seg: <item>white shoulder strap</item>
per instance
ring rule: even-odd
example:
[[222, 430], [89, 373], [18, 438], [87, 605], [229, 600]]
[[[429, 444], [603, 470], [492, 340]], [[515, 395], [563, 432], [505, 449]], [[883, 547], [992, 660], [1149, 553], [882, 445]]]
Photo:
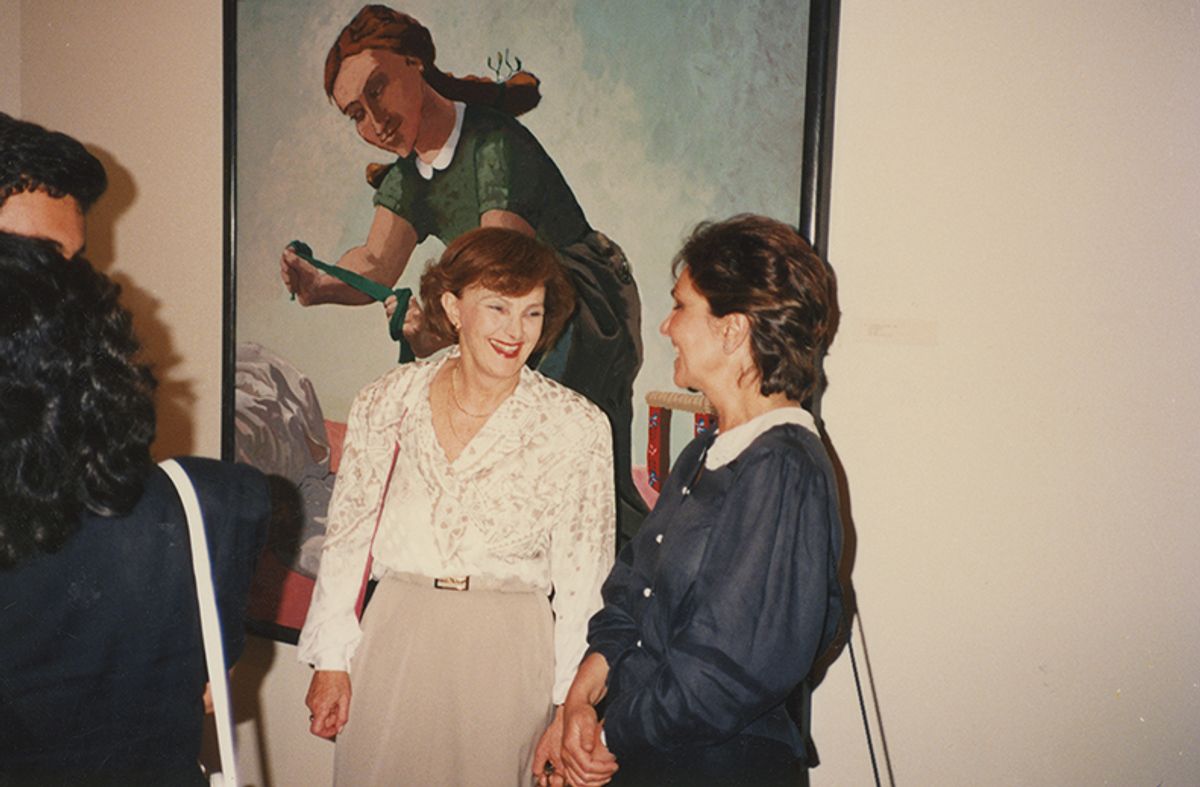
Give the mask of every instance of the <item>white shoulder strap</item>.
[[212, 579], [212, 573], [202, 513], [193, 485], [183, 468], [175, 460], [169, 459], [159, 463], [175, 486], [183, 505], [187, 520], [191, 547], [192, 560], [200, 611], [200, 618], [207, 668], [213, 701], [221, 763], [220, 779], [215, 773], [210, 780], [211, 784], [237, 786], [236, 759], [233, 742], [232, 717], [221, 631]]

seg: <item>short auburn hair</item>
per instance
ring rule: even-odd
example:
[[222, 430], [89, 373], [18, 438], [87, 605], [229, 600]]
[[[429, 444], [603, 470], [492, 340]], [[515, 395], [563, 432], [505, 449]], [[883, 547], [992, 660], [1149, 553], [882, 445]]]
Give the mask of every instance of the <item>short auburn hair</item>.
[[720, 222], [706, 222], [698, 225], [674, 260], [673, 269], [677, 276], [681, 266], [686, 268], [696, 290], [705, 298], [713, 315], [719, 317], [732, 313], [745, 314], [750, 324], [751, 351], [760, 379], [760, 391], [764, 396], [783, 391], [790, 400], [808, 405], [822, 379], [822, 362], [836, 332], [840, 316], [834, 272], [796, 229], [782, 222], [758, 215], [742, 214]]
[[439, 259], [425, 270], [420, 280], [420, 292], [426, 321], [430, 329], [443, 339], [457, 342], [458, 336], [442, 305], [441, 296], [448, 291], [459, 298], [465, 290], [474, 284], [507, 296], [524, 295], [539, 286], [545, 287], [543, 329], [533, 352], [539, 353], [550, 347], [562, 331], [575, 308], [575, 292], [555, 251], [537, 239], [515, 230], [496, 227], [481, 227], [464, 233], [449, 244]]

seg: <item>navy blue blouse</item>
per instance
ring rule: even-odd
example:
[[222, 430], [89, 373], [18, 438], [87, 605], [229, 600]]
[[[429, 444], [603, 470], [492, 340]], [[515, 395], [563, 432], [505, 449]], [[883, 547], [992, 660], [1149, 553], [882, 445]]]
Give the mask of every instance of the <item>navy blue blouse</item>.
[[799, 760], [805, 759], [806, 742], [784, 708], [787, 695], [807, 677], [815, 659], [835, 637], [842, 610], [842, 596], [836, 572], [843, 539], [831, 464], [817, 436], [801, 426], [787, 424], [768, 429], [730, 463], [711, 471], [703, 466], [713, 435], [698, 437], [681, 454], [654, 509], [635, 539], [623, 549], [603, 589], [605, 605], [589, 622], [589, 652], [601, 652], [610, 666], [604, 721], [608, 747], [619, 757], [715, 745], [743, 735], [776, 740], [789, 746]]
[[[80, 529], [58, 553], [37, 555], [0, 576], [0, 784], [26, 784], [16, 773], [38, 784], [177, 784], [200, 780], [197, 763], [203, 722], [202, 696], [206, 672], [186, 520], [174, 487], [161, 469], [152, 470], [141, 499], [129, 515], [117, 517], [86, 515]], [[265, 536], [270, 501], [265, 477], [251, 467], [188, 457], [181, 461], [195, 485], [204, 514], [227, 662], [232, 663], [241, 653], [245, 638], [243, 616], [252, 573]]]

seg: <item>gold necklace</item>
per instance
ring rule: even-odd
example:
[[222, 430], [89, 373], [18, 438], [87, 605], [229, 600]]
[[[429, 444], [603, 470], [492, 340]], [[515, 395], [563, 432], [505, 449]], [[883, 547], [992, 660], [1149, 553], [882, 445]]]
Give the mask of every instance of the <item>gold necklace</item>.
[[498, 408], [499, 403], [486, 413], [472, 413], [462, 406], [457, 396], [455, 384], [455, 376], [459, 370], [459, 366], [457, 364], [451, 371], [450, 389], [452, 400], [457, 409], [467, 416], [474, 418], [487, 418]]
[[465, 447], [470, 440], [469, 438], [459, 431], [454, 422], [453, 412], [451, 412], [446, 414], [446, 421], [449, 426], [454, 437]]

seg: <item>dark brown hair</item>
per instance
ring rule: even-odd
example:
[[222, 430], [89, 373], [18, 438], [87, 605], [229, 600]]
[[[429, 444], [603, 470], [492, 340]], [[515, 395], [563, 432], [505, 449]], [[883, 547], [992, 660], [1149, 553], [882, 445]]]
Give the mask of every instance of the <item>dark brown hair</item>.
[[707, 300], [711, 312], [718, 317], [741, 312], [749, 319], [752, 356], [761, 379], [760, 389], [763, 396], [783, 391], [791, 401], [808, 404], [821, 378], [822, 362], [836, 331], [840, 315], [837, 302], [835, 275], [830, 266], [815, 253], [808, 242], [795, 229], [779, 221], [752, 214], [742, 214], [721, 222], [706, 222], [698, 225], [672, 263], [676, 275], [685, 266], [697, 291]]
[[0, 206], [13, 194], [43, 190], [52, 198], [73, 197], [85, 214], [107, 188], [107, 178], [103, 165], [79, 142], [66, 134], [50, 131], [34, 123], [17, 119], [0, 111]]
[[441, 95], [448, 99], [491, 106], [515, 116], [532, 109], [540, 102], [539, 81], [532, 73], [519, 70], [502, 83], [476, 76], [462, 78], [440, 71], [435, 65], [436, 50], [429, 30], [412, 17], [382, 5], [368, 5], [363, 7], [340, 33], [327, 55], [324, 70], [324, 84], [327, 95], [332, 98], [333, 86], [344, 59], [371, 49], [379, 49], [415, 58], [422, 63], [424, 80]]
[[444, 339], [457, 342], [457, 334], [442, 306], [441, 295], [450, 292], [460, 297], [466, 288], [475, 284], [510, 297], [524, 295], [540, 285], [545, 287], [544, 317], [542, 333], [534, 349], [536, 354], [548, 348], [563, 330], [575, 307], [575, 292], [555, 251], [537, 239], [514, 230], [495, 227], [484, 227], [471, 230], [461, 235], [450, 244], [437, 262], [430, 265], [421, 277], [420, 292], [426, 321], [432, 331]]
[[85, 510], [104, 516], [128, 513], [140, 498], [146, 477], [153, 467], [149, 447], [155, 435], [154, 379], [148, 367], [138, 359], [139, 345], [133, 333], [131, 316], [119, 303], [120, 287], [82, 258], [64, 260], [51, 242], [0, 233], [0, 469], [0, 571], [42, 552], [56, 552], [78, 531]]

